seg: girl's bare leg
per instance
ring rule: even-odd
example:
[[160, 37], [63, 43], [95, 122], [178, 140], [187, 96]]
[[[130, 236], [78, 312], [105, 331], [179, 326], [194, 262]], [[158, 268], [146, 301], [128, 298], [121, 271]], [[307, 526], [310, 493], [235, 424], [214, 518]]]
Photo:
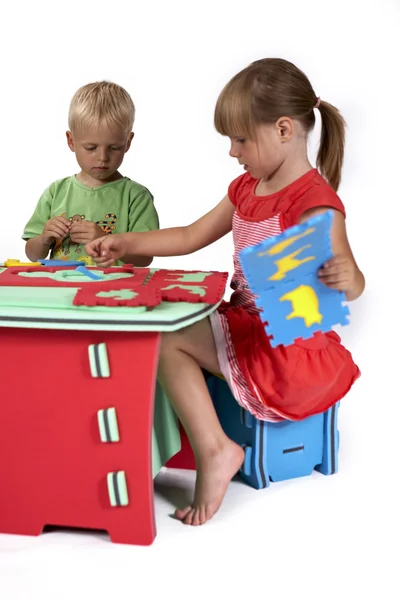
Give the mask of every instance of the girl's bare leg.
[[243, 449], [227, 437], [222, 429], [214, 408], [201, 368], [220, 373], [217, 352], [209, 320], [206, 319], [180, 331], [164, 334], [162, 338], [159, 367], [159, 379], [188, 435], [196, 459], [197, 475], [194, 500], [192, 505], [176, 511], [175, 515], [186, 524], [195, 525], [202, 524], [211, 518], [219, 508], [231, 479], [241, 466], [244, 458]]

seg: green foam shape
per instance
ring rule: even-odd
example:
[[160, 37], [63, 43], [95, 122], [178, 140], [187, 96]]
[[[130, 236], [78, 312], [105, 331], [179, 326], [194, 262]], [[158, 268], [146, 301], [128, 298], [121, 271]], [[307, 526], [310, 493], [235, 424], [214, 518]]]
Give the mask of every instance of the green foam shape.
[[96, 378], [100, 377], [102, 378], [106, 378], [110, 377], [110, 371], [108, 359], [107, 348], [105, 343], [98, 344], [91, 344], [88, 349], [89, 353], [89, 360], [91, 373], [92, 377]]
[[[28, 271], [20, 273], [17, 275], [28, 278], [47, 278], [55, 281], [66, 282], [64, 281], [86, 283], [95, 282], [92, 278], [75, 270], [59, 270], [54, 272], [42, 270], [44, 271]], [[99, 276], [101, 276], [103, 281], [117, 280], [132, 277], [132, 273], [125, 273], [121, 272], [115, 273], [104, 273], [104, 271], [98, 271]]]
[[111, 408], [99, 410], [97, 414], [98, 418], [99, 429], [101, 441], [104, 443], [114, 442], [118, 442], [120, 441], [118, 424], [116, 411], [115, 407], [111, 407]]
[[[212, 275], [212, 272], [203, 272], [187, 273], [175, 274], [169, 271], [165, 277], [165, 281], [173, 281], [185, 283], [202, 283], [208, 276]], [[172, 275], [175, 276], [173, 280], [168, 277]]]
[[129, 503], [128, 493], [127, 489], [125, 471], [119, 471], [117, 472], [111, 472], [107, 474], [107, 483], [109, 495], [110, 502], [111, 506], [115, 507], [120, 506], [127, 506]]
[[120, 290], [114, 290], [99, 292], [95, 296], [101, 297], [105, 297], [120, 299], [125, 299], [129, 300], [136, 297], [138, 293], [128, 289], [124, 289]]
[[178, 288], [189, 291], [189, 293], [202, 297], [206, 295], [206, 289], [204, 286], [186, 285], [174, 284], [167, 287], [162, 288], [162, 290], [170, 290], [176, 288]]

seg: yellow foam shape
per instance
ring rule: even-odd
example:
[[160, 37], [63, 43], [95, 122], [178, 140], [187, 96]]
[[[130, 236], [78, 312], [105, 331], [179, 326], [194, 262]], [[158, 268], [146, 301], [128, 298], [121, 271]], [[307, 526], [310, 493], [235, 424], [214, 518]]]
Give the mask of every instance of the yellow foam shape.
[[297, 268], [303, 264], [310, 261], [315, 260], [315, 256], [309, 256], [302, 259], [296, 258], [300, 253], [309, 248], [311, 248], [311, 244], [302, 247], [296, 251], [283, 257], [275, 262], [278, 271], [268, 278], [270, 280], [276, 281], [284, 279], [287, 273]]
[[258, 253], [258, 256], [263, 256], [267, 254], [271, 256], [278, 254], [282, 252], [288, 247], [300, 239], [311, 234], [315, 231], [315, 228], [309, 228], [304, 232], [300, 234], [291, 237], [276, 244], [266, 251]]
[[7, 259], [4, 263], [5, 267], [21, 266], [42, 266], [40, 262], [22, 262], [17, 259]]
[[320, 324], [323, 317], [319, 310], [319, 301], [315, 291], [311, 286], [301, 285], [300, 286], [280, 297], [280, 301], [284, 301], [287, 300], [292, 302], [292, 312], [286, 317], [287, 321], [297, 317], [304, 319], [304, 322], [307, 328], [316, 323]]

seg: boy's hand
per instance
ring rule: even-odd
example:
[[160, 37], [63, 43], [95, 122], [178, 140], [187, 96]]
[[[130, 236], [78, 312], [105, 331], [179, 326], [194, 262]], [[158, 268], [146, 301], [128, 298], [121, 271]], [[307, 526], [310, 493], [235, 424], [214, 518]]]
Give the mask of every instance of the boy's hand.
[[62, 239], [69, 233], [70, 227], [70, 222], [65, 218], [61, 216], [56, 216], [47, 221], [44, 227], [42, 234], [43, 241], [47, 244], [52, 244], [54, 241]]
[[70, 229], [70, 238], [73, 243], [80, 244], [87, 244], [99, 238], [104, 236], [104, 231], [95, 223], [91, 221], [81, 221], [77, 222], [72, 222]]
[[327, 287], [341, 291], [345, 293], [353, 290], [356, 284], [357, 274], [357, 268], [353, 260], [349, 256], [343, 255], [338, 255], [326, 262], [318, 272], [318, 277]]
[[85, 246], [85, 251], [95, 262], [98, 266], [106, 268], [112, 266], [115, 261], [127, 254], [128, 248], [128, 244], [123, 234], [113, 234], [104, 236], [97, 239]]

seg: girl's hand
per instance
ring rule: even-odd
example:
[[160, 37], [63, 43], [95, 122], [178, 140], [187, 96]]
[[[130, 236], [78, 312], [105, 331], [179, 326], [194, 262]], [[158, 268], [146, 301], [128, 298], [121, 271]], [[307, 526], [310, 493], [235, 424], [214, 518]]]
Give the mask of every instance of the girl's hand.
[[328, 210], [333, 210], [334, 215], [331, 232], [331, 239], [333, 258], [326, 262], [318, 272], [319, 279], [329, 288], [341, 291], [345, 293], [347, 302], [357, 299], [363, 293], [365, 286], [365, 279], [354, 258], [347, 236], [345, 221], [345, 217], [341, 211], [327, 207], [318, 207], [305, 212], [300, 218], [300, 222], [304, 222], [315, 215], [324, 213]]
[[358, 269], [353, 259], [347, 255], [339, 254], [326, 262], [318, 272], [318, 277], [327, 287], [341, 291], [346, 293], [352, 290], [356, 287], [356, 281], [358, 273]]
[[123, 234], [111, 234], [96, 239], [92, 241], [85, 246], [85, 251], [94, 261], [98, 266], [107, 268], [113, 265], [115, 261], [127, 254], [127, 243]]

